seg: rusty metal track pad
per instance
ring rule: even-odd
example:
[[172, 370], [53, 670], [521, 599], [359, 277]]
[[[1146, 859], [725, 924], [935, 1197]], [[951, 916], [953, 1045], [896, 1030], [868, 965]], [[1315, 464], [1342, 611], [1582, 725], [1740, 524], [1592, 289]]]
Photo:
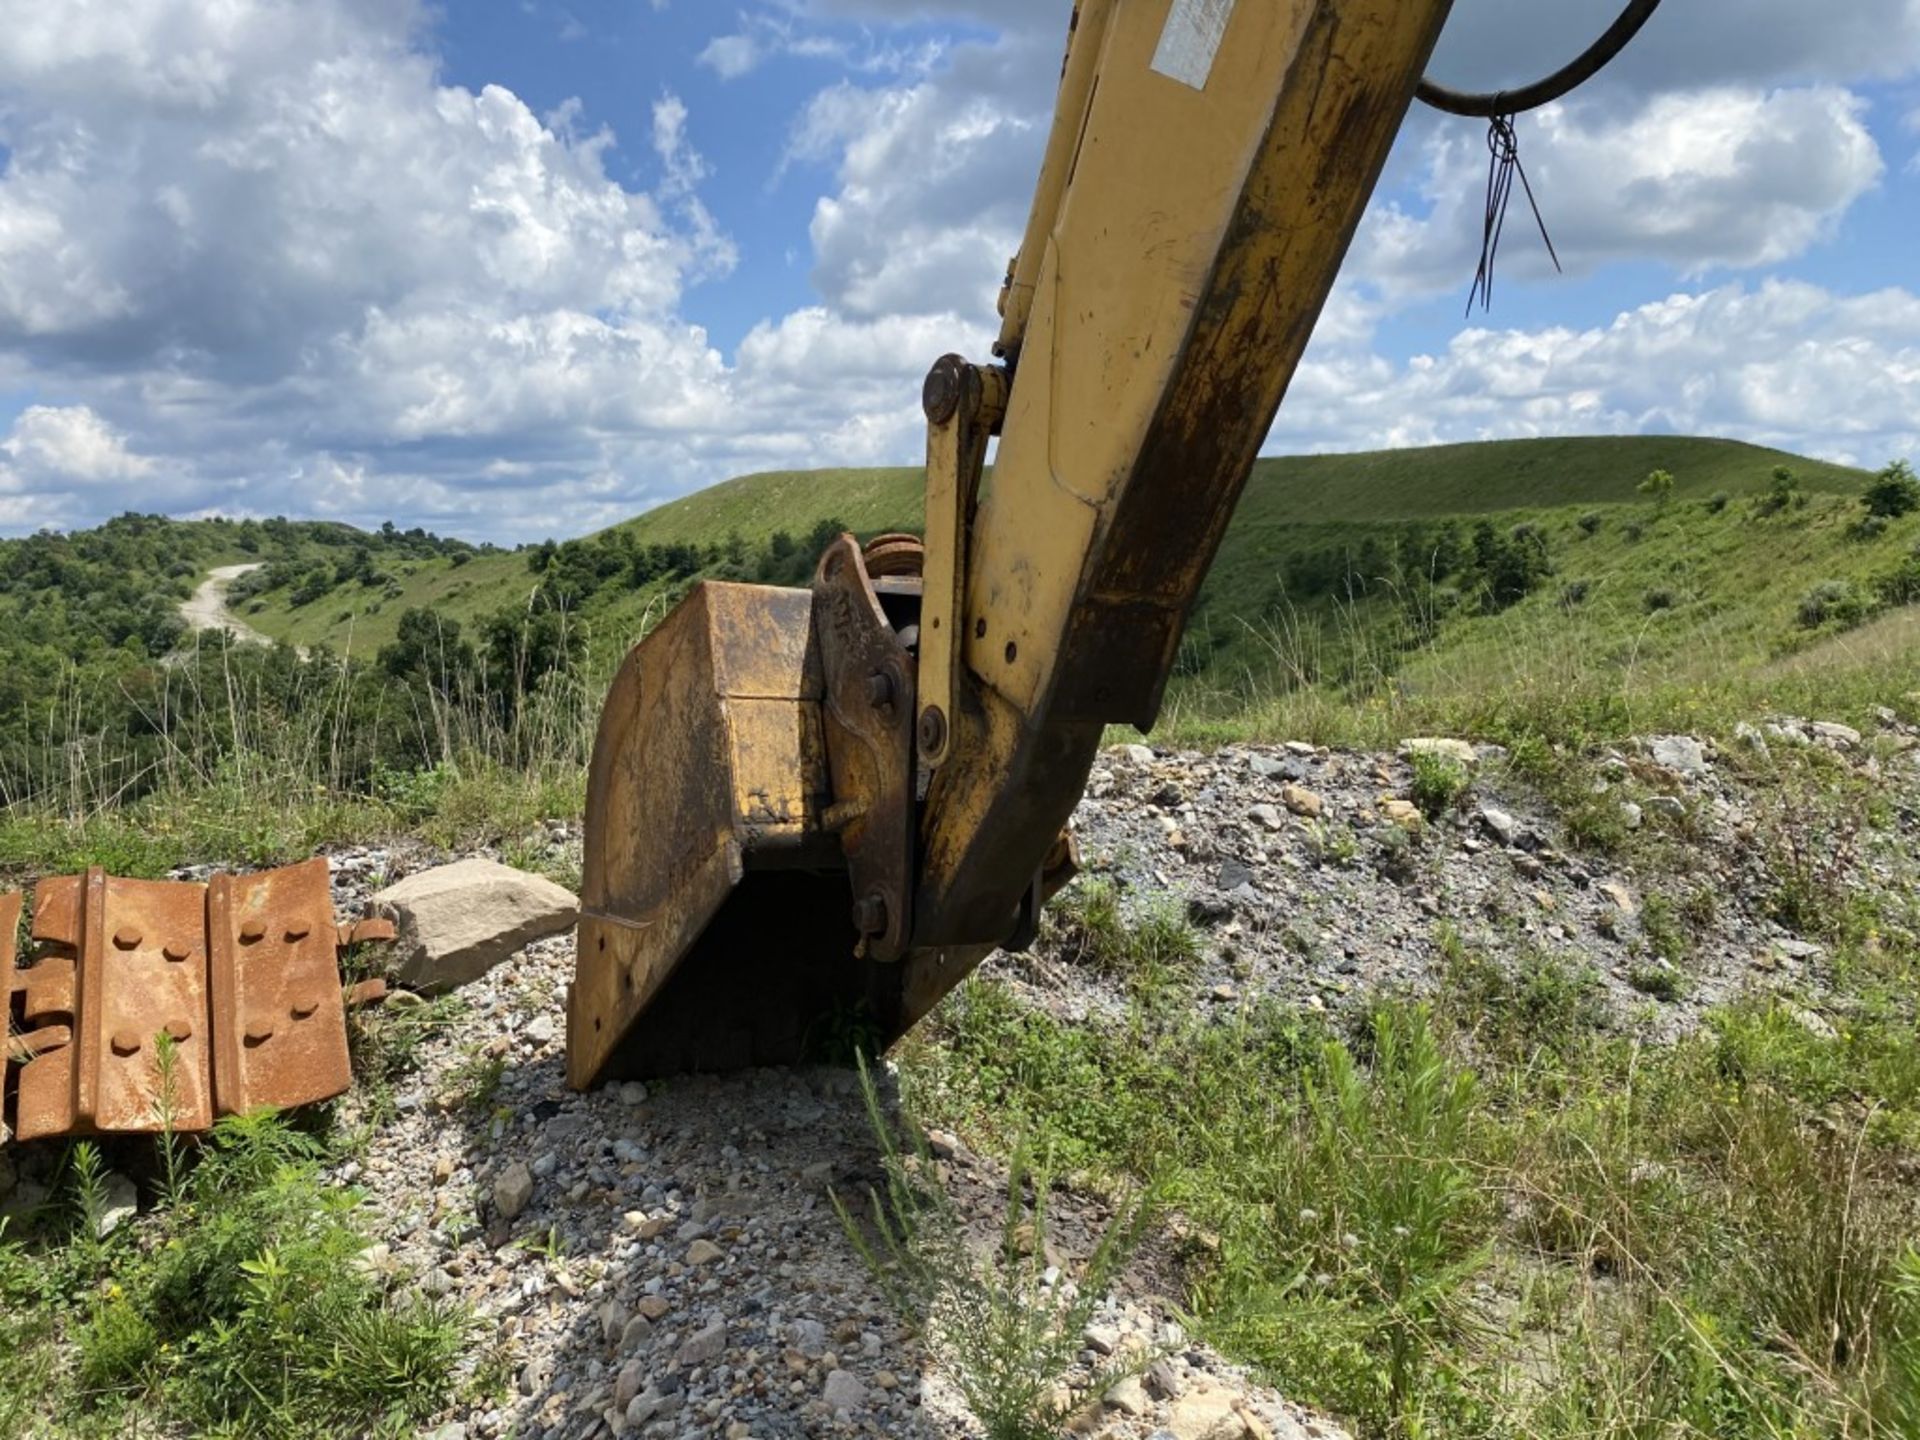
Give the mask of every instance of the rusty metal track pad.
[[214, 1011], [216, 1096], [222, 1113], [242, 1113], [264, 1106], [287, 1107], [317, 1102], [345, 1092], [351, 1081], [337, 953], [338, 935], [332, 911], [326, 861], [315, 860], [299, 866], [242, 877], [214, 876], [207, 891], [207, 926], [216, 991], [225, 999]]
[[390, 927], [378, 923], [336, 924], [324, 859], [248, 876], [215, 875], [208, 884], [120, 879], [93, 868], [84, 875], [47, 878], [36, 887], [31, 930], [37, 953], [23, 964], [14, 950], [23, 896], [0, 894], [0, 1004], [5, 1006], [8, 1042], [0, 1063], [0, 1116], [20, 1140], [79, 1134], [205, 1131], [217, 1115], [311, 1104], [343, 1093], [351, 1084], [338, 953], [349, 944], [390, 937]]

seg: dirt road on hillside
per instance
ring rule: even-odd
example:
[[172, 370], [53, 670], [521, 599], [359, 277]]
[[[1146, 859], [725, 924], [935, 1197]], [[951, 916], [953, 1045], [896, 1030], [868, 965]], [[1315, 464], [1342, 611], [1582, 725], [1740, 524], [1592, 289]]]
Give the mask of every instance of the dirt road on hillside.
[[261, 567], [260, 562], [216, 567], [181, 607], [181, 616], [193, 631], [226, 630], [245, 644], [271, 645], [270, 638], [251, 628], [231, 612], [226, 603], [227, 590], [235, 580]]

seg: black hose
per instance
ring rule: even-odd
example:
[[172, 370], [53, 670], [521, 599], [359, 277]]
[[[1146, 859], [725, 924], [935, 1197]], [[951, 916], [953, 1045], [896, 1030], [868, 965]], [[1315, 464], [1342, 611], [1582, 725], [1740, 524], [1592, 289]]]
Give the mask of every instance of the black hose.
[[1455, 115], [1485, 119], [1516, 115], [1557, 101], [1594, 76], [1624, 49], [1656, 11], [1662, 0], [1630, 0], [1624, 11], [1597, 41], [1572, 62], [1542, 80], [1518, 90], [1476, 94], [1454, 90], [1423, 78], [1415, 95], [1429, 106]]

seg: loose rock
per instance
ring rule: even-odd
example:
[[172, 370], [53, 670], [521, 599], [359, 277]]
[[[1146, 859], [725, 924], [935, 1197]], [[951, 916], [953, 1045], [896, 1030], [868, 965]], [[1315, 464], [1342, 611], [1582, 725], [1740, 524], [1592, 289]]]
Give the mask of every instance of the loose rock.
[[510, 1221], [516, 1219], [526, 1210], [534, 1192], [534, 1178], [528, 1166], [520, 1162], [513, 1162], [494, 1180], [492, 1193], [496, 1212], [504, 1219]]
[[1308, 818], [1321, 818], [1325, 809], [1325, 802], [1322, 796], [1299, 785], [1290, 784], [1282, 788], [1281, 798], [1287, 809], [1296, 815]]
[[1435, 737], [1423, 737], [1406, 740], [1399, 746], [1399, 753], [1409, 757], [1422, 754], [1453, 761], [1469, 768], [1475, 767], [1480, 757], [1474, 746], [1464, 740]]
[[828, 1373], [821, 1396], [829, 1408], [837, 1412], [860, 1410], [866, 1403], [866, 1391], [864, 1385], [850, 1372], [840, 1369], [835, 1369]]
[[135, 1216], [138, 1210], [138, 1192], [130, 1178], [113, 1171], [105, 1178], [105, 1201], [97, 1218], [97, 1235], [104, 1239]]
[[551, 881], [480, 857], [415, 874], [373, 896], [373, 912], [396, 922], [400, 981], [417, 989], [437, 993], [470, 983], [534, 940], [570, 929], [577, 918], [578, 899]]
[[1701, 741], [1689, 736], [1662, 736], [1653, 738], [1649, 743], [1649, 752], [1655, 763], [1669, 770], [1685, 776], [1704, 775], [1710, 767]]

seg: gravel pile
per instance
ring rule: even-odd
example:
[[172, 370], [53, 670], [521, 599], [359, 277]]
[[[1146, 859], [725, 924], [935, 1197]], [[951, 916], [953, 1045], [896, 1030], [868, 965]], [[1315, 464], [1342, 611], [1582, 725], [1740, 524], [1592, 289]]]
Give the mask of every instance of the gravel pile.
[[[1815, 866], [1841, 857], [1858, 862], [1858, 880], [1881, 890], [1914, 885], [1920, 817], [1920, 733], [1889, 716], [1873, 738], [1840, 726], [1781, 717], [1742, 732], [1737, 756], [1690, 737], [1653, 737], [1598, 759], [1595, 799], [1618, 807], [1629, 841], [1612, 859], [1576, 852], [1557, 817], [1513, 777], [1504, 751], [1447, 741], [1429, 742], [1472, 775], [1463, 801], [1430, 822], [1414, 807], [1412, 750], [1391, 755], [1344, 753], [1311, 746], [1229, 747], [1205, 756], [1126, 745], [1103, 754], [1075, 820], [1085, 872], [1118, 885], [1125, 908], [1176, 905], [1206, 936], [1192, 989], [1197, 1006], [1235, 1006], [1263, 998], [1325, 1011], [1387, 990], [1430, 991], [1443, 971], [1440, 936], [1450, 931], [1466, 948], [1510, 959], [1529, 950], [1597, 975], [1615, 1009], [1655, 1039], [1684, 1033], [1704, 1010], [1756, 987], [1819, 996], [1828, 982], [1825, 948], [1770, 918], [1777, 881], [1768, 868], [1788, 826]], [[1885, 803], [1878, 815], [1843, 818], [1840, 833], [1758, 779], [1771, 748], [1817, 745], [1833, 763], [1870, 782]], [[995, 971], [1066, 1019], [1118, 1010], [1124, 1002], [1109, 983], [1042, 955], [994, 960]], [[1651, 923], [1681, 933], [1687, 953], [1678, 965], [1660, 957]], [[1671, 991], [1646, 977], [1658, 969], [1678, 970]]]
[[[363, 1158], [339, 1166], [334, 1178], [366, 1194], [368, 1229], [382, 1239], [362, 1259], [400, 1285], [470, 1304], [485, 1325], [474, 1363], [504, 1364], [515, 1392], [507, 1404], [449, 1417], [440, 1437], [495, 1437], [878, 1435], [958, 1437], [976, 1434], [951, 1386], [887, 1305], [843, 1231], [828, 1192], [859, 1198], [880, 1179], [875, 1145], [855, 1076], [840, 1070], [786, 1068], [571, 1094], [563, 1084], [564, 992], [574, 960], [570, 936], [537, 943], [461, 993], [467, 1013], [429, 1044]], [[1180, 1333], [1166, 1301], [1129, 1293], [1113, 1300], [1090, 1329], [1079, 1382], [1128, 1351], [1165, 1357], [1094, 1404], [1094, 1433], [1114, 1437], [1336, 1437], [1337, 1428], [1301, 1415]], [[998, 1225], [1005, 1175], [943, 1137], [939, 1161], [958, 1203], [984, 1234]], [[499, 1059], [505, 1068], [483, 1107], [455, 1102], [478, 1060]], [[350, 902], [388, 856], [338, 856], [341, 900]], [[1068, 1208], [1054, 1223], [1068, 1269], [1098, 1220]]]

